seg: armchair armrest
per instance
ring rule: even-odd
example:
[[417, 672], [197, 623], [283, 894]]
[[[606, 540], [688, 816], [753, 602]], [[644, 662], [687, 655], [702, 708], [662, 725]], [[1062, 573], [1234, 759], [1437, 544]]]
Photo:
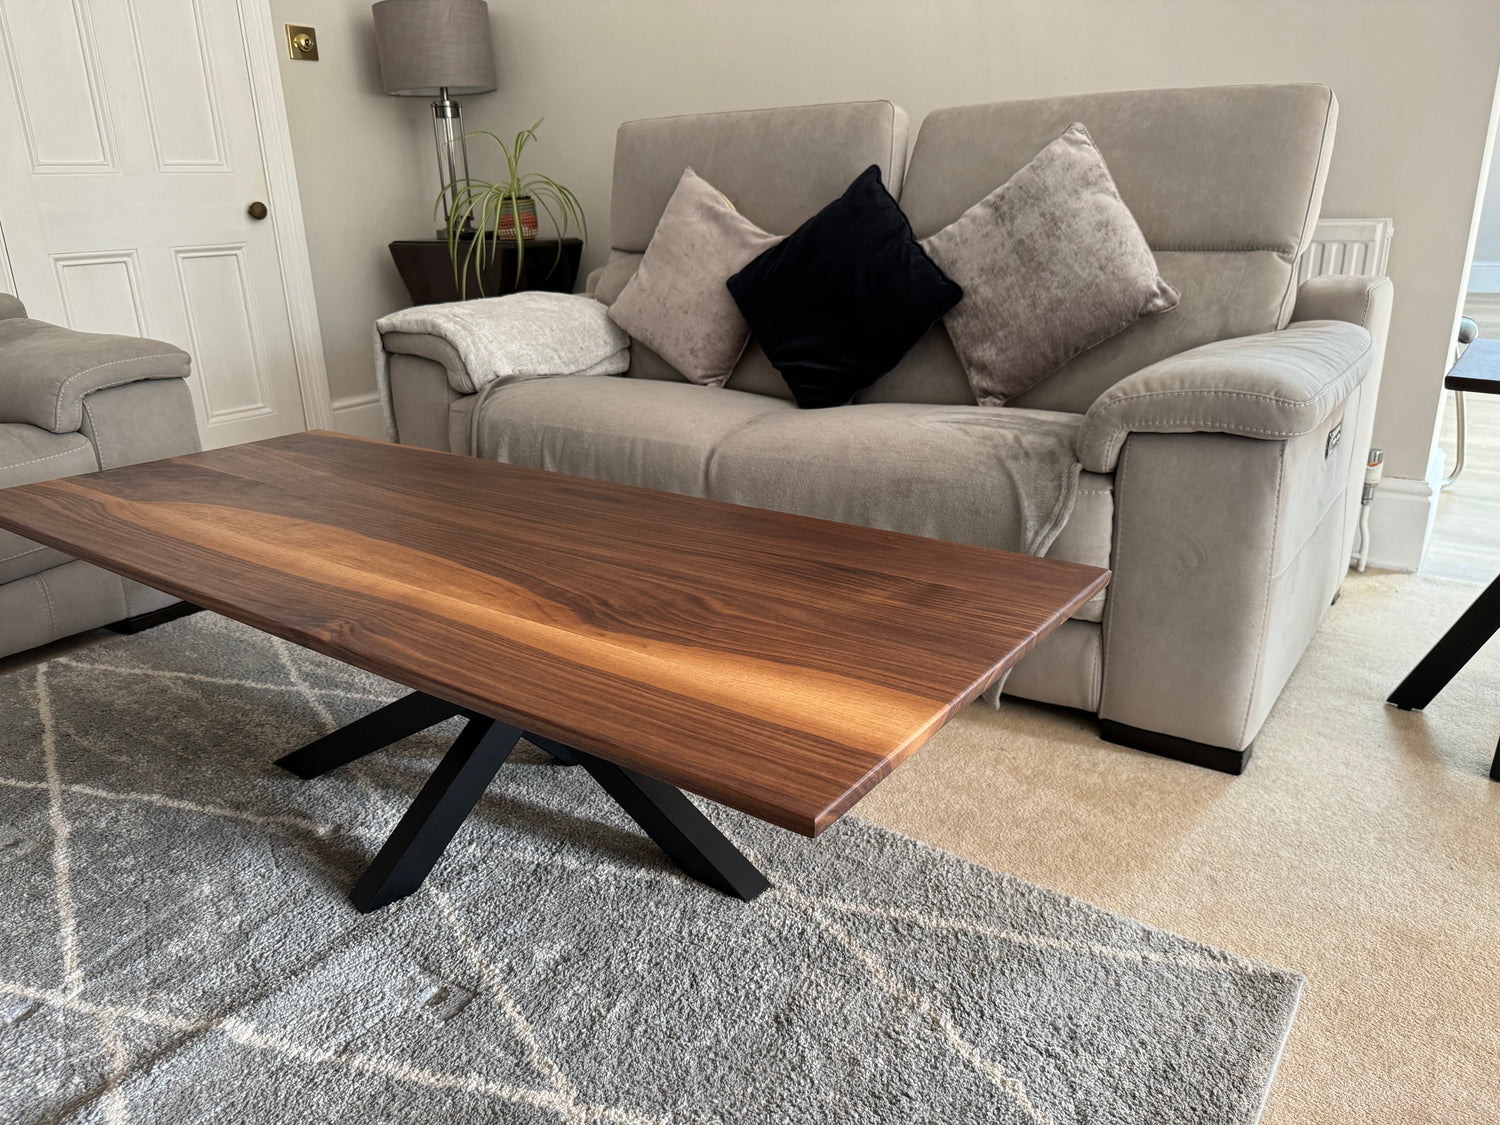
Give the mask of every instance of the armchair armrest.
[[185, 378], [189, 372], [189, 356], [182, 350], [161, 341], [125, 336], [79, 332], [23, 317], [0, 318], [0, 422], [27, 423], [58, 434], [77, 432], [84, 422], [83, 399], [93, 392], [138, 381]]
[[1393, 285], [1389, 278], [1376, 275], [1323, 275], [1310, 278], [1299, 287], [1291, 319], [1295, 323], [1317, 320], [1337, 320], [1364, 326], [1377, 336], [1381, 334], [1381, 326], [1388, 323], [1393, 299]]
[[1362, 381], [1374, 361], [1375, 349], [1370, 332], [1356, 324], [1326, 319], [1295, 324], [1282, 331], [1215, 342], [1161, 360], [1120, 381], [1097, 399], [1086, 413], [1078, 439], [1078, 456], [1087, 471], [1112, 473], [1126, 438], [1131, 433], [1224, 433], [1268, 440], [1286, 440], [1312, 431]]

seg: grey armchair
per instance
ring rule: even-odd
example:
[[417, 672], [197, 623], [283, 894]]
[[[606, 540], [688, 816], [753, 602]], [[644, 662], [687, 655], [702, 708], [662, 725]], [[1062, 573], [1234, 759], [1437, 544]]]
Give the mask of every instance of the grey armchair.
[[[188, 387], [189, 356], [179, 348], [150, 339], [78, 332], [28, 318], [20, 300], [0, 292], [0, 488], [80, 474], [198, 450], [198, 430]], [[178, 604], [173, 598], [0, 529], [0, 657], [103, 625], [147, 622]]]

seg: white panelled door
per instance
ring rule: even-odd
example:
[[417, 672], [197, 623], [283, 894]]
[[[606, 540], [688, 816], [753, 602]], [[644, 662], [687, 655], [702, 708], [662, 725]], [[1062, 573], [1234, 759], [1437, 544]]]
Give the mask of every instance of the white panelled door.
[[270, 204], [240, 6], [232, 0], [0, 0], [0, 254], [8, 260], [10, 284], [34, 317], [90, 331], [145, 335], [173, 342], [192, 355], [192, 386], [203, 442], [211, 448], [298, 431], [306, 425], [275, 227], [277, 214], [252, 218], [251, 203]]

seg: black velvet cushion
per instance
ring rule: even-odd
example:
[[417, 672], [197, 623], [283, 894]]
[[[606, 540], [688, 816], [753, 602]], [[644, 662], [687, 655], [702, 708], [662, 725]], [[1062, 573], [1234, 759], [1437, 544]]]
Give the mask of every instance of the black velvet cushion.
[[962, 289], [941, 271], [915, 239], [908, 220], [882, 183], [878, 166], [872, 165], [836, 200], [730, 278], [726, 285], [772, 364], [780, 371], [801, 408], [843, 405], [894, 366], [916, 341], [962, 298]]

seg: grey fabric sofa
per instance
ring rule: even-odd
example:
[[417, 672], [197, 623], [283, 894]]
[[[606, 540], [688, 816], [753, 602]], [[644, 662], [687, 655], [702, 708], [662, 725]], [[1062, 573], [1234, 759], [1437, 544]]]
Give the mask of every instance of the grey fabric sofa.
[[1295, 263], [1312, 236], [1332, 147], [1338, 105], [1327, 87], [1302, 85], [1136, 91], [941, 109], [925, 118], [907, 163], [906, 115], [886, 102], [680, 117], [621, 125], [615, 149], [610, 257], [587, 283], [593, 297], [610, 304], [631, 276], [684, 166], [692, 166], [765, 230], [786, 234], [840, 193], [860, 170], [877, 163], [921, 238], [938, 231], [1015, 172], [1075, 120], [1089, 127], [1181, 304], [1091, 349], [1003, 408], [978, 407], [941, 324], [892, 371], [845, 407], [801, 412], [753, 340], [724, 390], [692, 385], [637, 343], [628, 377], [532, 378], [481, 396], [461, 394], [457, 353], [440, 338], [385, 335], [397, 440], [430, 447], [483, 454], [549, 469], [1008, 549], [1005, 484], [1031, 471], [1023, 431], [1068, 429], [1083, 469], [1076, 504], [1046, 554], [1114, 569], [1110, 589], [1031, 654], [1009, 677], [1005, 693], [1097, 713], [1104, 738], [1235, 773], [1347, 571], [1392, 299], [1387, 279], [1322, 277], [1297, 288]]
[[[0, 293], [0, 488], [90, 472], [198, 450], [200, 437], [186, 380], [189, 361], [186, 352], [156, 340], [78, 332], [28, 318], [19, 299]], [[103, 625], [143, 623], [179, 604], [176, 599], [0, 529], [0, 657]]]

